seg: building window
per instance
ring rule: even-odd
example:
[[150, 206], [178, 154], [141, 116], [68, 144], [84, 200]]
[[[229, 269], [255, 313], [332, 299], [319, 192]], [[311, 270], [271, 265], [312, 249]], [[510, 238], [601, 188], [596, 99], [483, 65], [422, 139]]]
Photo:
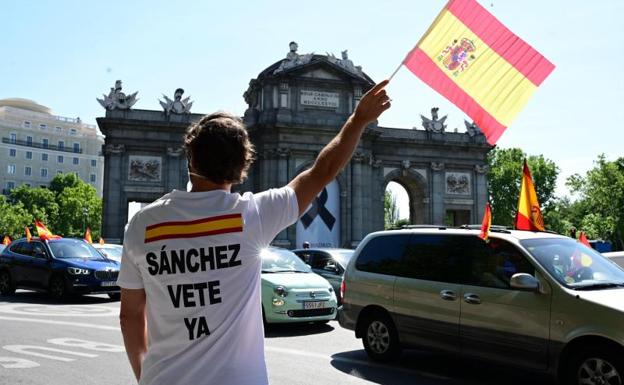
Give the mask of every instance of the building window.
[[17, 141], [17, 134], [13, 133], [11, 133], [10, 136], [10, 143], [16, 143]]
[[40, 171], [40, 176], [43, 178], [47, 178], [48, 176], [48, 170], [44, 168], [43, 167]]
[[94, 174], [90, 174], [90, 181], [91, 183], [95, 183], [96, 181], [96, 175]]
[[56, 171], [57, 175], [59, 175], [63, 173], [62, 170], [58, 170]]
[[44, 161], [48, 161], [48, 154], [46, 153], [42, 153], [41, 156], [41, 160]]
[[33, 153], [30, 151], [26, 151], [25, 156], [26, 159], [31, 160], [33, 159]]
[[12, 157], [16, 157], [16, 149], [9, 149], [9, 156]]
[[29, 183], [25, 183], [24, 185], [29, 188], [31, 187], [31, 184]]
[[71, 129], [70, 131], [70, 135], [73, 136], [75, 136], [77, 133], [76, 129]]
[[79, 153], [80, 151], [80, 143], [74, 143], [73, 145], [73, 149], [74, 153]]
[[60, 156], [57, 156], [57, 163], [62, 164], [64, 161], [64, 159], [62, 155], [58, 155]]
[[73, 159], [73, 164], [75, 165], [79, 165], [79, 158], [75, 157]]
[[58, 140], [58, 150], [63, 150], [64, 148], [64, 143], [65, 145], [64, 141], [60, 140], [59, 142]]
[[15, 183], [12, 181], [7, 181], [5, 185], [5, 188], [8, 190], [10, 190], [14, 188], [15, 187]]
[[15, 174], [16, 168], [15, 164], [10, 164], [8, 165], [7, 166], [7, 173], [10, 174]]
[[32, 168], [30, 166], [26, 166], [24, 170], [24, 175], [27, 176], [31, 176], [32, 174]]
[[97, 163], [97, 160], [93, 159], [91, 161], [91, 167], [96, 167]]
[[42, 131], [43, 130], [47, 129], [47, 125], [45, 124], [40, 124], [39, 127]]
[[31, 136], [27, 136], [26, 140], [26, 144], [29, 146], [32, 146], [33, 142], [33, 137]]
[[26, 128], [30, 128], [31, 126], [31, 122], [29, 121], [24, 121], [23, 126]]
[[42, 141], [42, 148], [46, 148], [45, 149], [49, 148], [49, 140], [47, 138], [43, 138]]
[[59, 126], [56, 126], [55, 128], [56, 132], [61, 132], [62, 130], [63, 129]]

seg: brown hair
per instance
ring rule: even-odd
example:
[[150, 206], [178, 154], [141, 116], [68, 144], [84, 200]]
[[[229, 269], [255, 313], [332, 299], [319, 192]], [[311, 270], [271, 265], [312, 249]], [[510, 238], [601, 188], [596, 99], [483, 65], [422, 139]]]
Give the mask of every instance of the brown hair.
[[198, 122], [193, 124], [187, 129], [184, 139], [184, 148], [186, 152], [189, 165], [189, 170], [215, 183], [230, 183], [234, 184], [242, 182], [247, 177], [247, 172], [254, 159], [255, 151], [242, 120], [234, 115], [224, 112], [217, 112], [205, 116]]

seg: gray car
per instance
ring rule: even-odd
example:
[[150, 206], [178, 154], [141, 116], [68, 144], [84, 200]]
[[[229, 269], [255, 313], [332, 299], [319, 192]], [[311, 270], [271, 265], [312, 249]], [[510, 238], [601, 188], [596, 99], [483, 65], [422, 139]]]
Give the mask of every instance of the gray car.
[[337, 248], [308, 248], [306, 249], [297, 249], [292, 251], [297, 255], [307, 264], [311, 267], [313, 271], [326, 279], [333, 287], [338, 300], [338, 304], [343, 303], [339, 295], [343, 276], [348, 263], [355, 251], [351, 249]]
[[550, 373], [564, 384], [624, 384], [624, 270], [594, 250], [570, 238], [548, 233], [500, 230], [492, 233], [487, 243], [478, 237], [479, 230], [436, 228], [376, 232], [369, 235], [359, 245], [345, 272], [343, 288], [343, 304], [338, 314], [341, 326], [355, 331], [355, 336], [362, 339], [365, 350], [372, 359], [386, 361], [396, 359], [403, 348], [422, 348], [440, 350], [496, 363], [507, 364]]

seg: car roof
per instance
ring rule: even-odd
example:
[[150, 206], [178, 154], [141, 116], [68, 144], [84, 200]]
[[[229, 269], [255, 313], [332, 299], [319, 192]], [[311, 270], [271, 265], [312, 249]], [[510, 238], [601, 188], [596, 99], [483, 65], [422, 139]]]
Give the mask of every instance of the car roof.
[[355, 251], [353, 249], [341, 248], [321, 247], [313, 247], [309, 248], [301, 248], [291, 250], [294, 252], [315, 251], [323, 251], [331, 253], [332, 252], [351, 252]]
[[[473, 235], [478, 236], [481, 232], [480, 230], [463, 228], [442, 227], [410, 228], [395, 230], [389, 230], [376, 232], [369, 234], [372, 236], [409, 233], [414, 234], [442, 234], [465, 235]], [[543, 238], [569, 238], [559, 234], [548, 232], [538, 232], [518, 230], [500, 230], [494, 230], [490, 231], [490, 236], [492, 237], [511, 240], [519, 240]]]
[[92, 243], [92, 246], [96, 248], [112, 248], [110, 247], [117, 248], [121, 248], [124, 246], [117, 244], [108, 243], [102, 244], [96, 243]]

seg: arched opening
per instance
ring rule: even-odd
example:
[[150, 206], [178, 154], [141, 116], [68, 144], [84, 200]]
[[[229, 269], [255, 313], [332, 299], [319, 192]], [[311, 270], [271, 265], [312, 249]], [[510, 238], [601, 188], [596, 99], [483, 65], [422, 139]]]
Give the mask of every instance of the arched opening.
[[411, 224], [410, 211], [410, 204], [408, 192], [401, 184], [391, 180], [386, 186], [384, 197], [384, 229], [398, 228], [406, 224]]
[[399, 214], [399, 218], [404, 218], [409, 220], [399, 224], [425, 224], [430, 223], [431, 214], [430, 209], [427, 179], [418, 172], [412, 169], [396, 169], [385, 176], [386, 187], [384, 191], [395, 191], [397, 195], [397, 205], [401, 207]]

